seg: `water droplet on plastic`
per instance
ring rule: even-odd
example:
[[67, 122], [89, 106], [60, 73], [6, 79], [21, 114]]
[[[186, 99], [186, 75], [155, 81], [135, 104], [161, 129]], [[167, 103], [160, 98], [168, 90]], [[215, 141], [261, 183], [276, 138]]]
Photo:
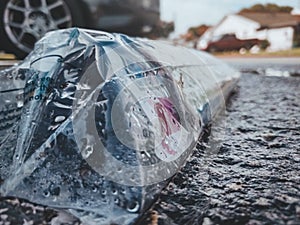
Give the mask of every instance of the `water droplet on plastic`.
[[133, 213], [137, 212], [139, 209], [139, 203], [136, 201], [132, 202], [131, 201], [127, 207], [127, 211]]
[[43, 193], [44, 197], [49, 197], [50, 196], [50, 192], [48, 191], [44, 191]]
[[85, 160], [86, 159], [93, 153], [93, 148], [89, 146], [82, 152], [82, 155]]
[[57, 116], [54, 121], [57, 123], [61, 122], [65, 120], [65, 116]]

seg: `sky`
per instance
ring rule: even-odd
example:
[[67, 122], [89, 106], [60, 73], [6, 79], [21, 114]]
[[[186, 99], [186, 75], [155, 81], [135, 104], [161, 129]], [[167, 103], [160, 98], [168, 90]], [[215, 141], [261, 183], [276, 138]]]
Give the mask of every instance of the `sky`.
[[161, 19], [165, 21], [175, 21], [175, 32], [171, 35], [174, 37], [178, 36], [181, 34], [185, 34], [189, 27], [200, 25], [202, 24], [213, 25], [217, 24], [225, 15], [238, 12], [240, 9], [251, 6], [258, 3], [263, 4], [270, 3], [274, 3], [278, 5], [287, 5], [293, 7], [300, 7], [300, 0], [235, 0], [160, 0], [161, 8]]

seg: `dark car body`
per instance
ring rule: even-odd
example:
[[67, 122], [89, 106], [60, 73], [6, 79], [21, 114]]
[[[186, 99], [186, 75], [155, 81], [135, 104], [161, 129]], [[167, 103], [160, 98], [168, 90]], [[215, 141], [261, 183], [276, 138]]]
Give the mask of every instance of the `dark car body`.
[[252, 47], [256, 45], [260, 45], [262, 41], [258, 39], [238, 39], [235, 34], [225, 34], [220, 38], [214, 41], [212, 41], [208, 43], [206, 48], [204, 49], [203, 50], [211, 52], [226, 51], [237, 51], [243, 48], [248, 50], [252, 48]]
[[68, 0], [0, 0], [0, 39], [1, 37], [0, 49], [10, 53], [14, 53], [17, 57], [22, 58], [28, 54], [32, 49], [35, 42], [47, 32], [51, 30], [67, 28], [73, 26], [96, 29], [112, 32], [119, 32], [134, 36], [143, 36], [153, 28], [158, 22], [160, 18], [160, 0]]
[[128, 34], [137, 35], [143, 34], [144, 30], [142, 29], [146, 26], [152, 26], [156, 24], [159, 19], [159, 0], [82, 0], [86, 6], [87, 10], [90, 14], [86, 15], [90, 17], [89, 19], [93, 28], [103, 29], [109, 31], [116, 31], [120, 32], [123, 31]]

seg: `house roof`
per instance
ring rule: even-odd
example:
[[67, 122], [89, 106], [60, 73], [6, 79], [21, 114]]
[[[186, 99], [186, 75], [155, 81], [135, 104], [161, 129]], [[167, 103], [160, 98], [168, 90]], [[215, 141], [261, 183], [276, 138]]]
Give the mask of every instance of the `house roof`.
[[295, 26], [299, 24], [300, 24], [300, 16], [296, 16], [289, 13], [280, 12], [276, 13], [255, 12], [239, 12], [241, 13], [236, 14], [244, 17], [257, 22], [261, 25], [261, 28], [274, 28], [278, 27]]

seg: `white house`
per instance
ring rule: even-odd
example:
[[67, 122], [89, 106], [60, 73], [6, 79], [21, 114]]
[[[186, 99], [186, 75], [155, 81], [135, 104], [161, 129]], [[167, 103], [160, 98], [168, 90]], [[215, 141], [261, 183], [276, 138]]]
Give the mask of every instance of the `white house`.
[[300, 26], [300, 17], [289, 13], [272, 13], [250, 12], [240, 12], [242, 13], [228, 15], [223, 18], [217, 25], [207, 30], [199, 40], [199, 47], [204, 49], [208, 42], [217, 39], [225, 34], [235, 34], [237, 38], [242, 39], [246, 39], [255, 38], [263, 40], [265, 39], [269, 41], [270, 43], [268, 50], [272, 51], [290, 49], [293, 45], [294, 33], [296, 28]]

